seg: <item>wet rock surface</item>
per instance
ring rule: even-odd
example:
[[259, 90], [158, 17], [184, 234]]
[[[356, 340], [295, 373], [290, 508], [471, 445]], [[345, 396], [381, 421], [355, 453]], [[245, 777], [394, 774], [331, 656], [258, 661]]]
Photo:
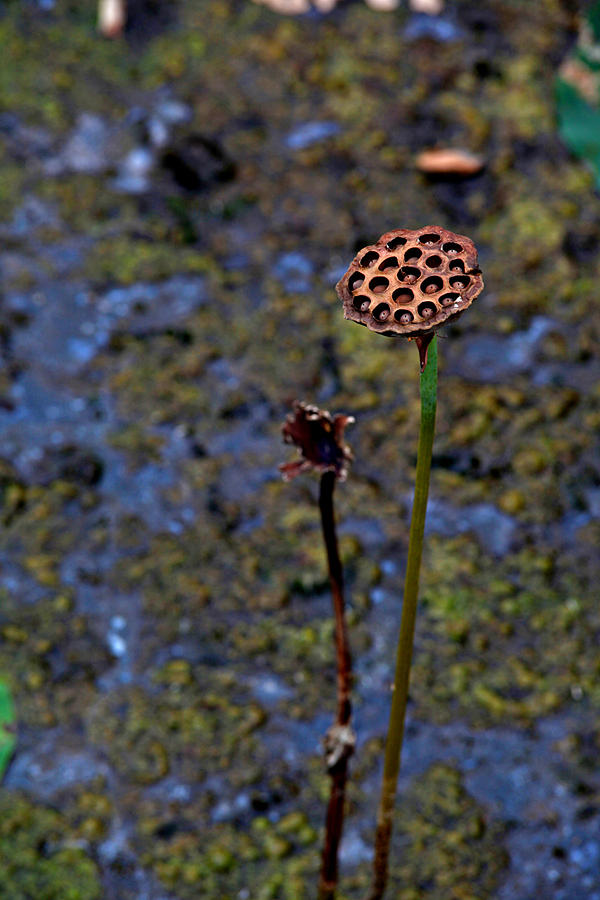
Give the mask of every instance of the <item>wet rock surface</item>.
[[[378, 13], [357, 2], [338, 6], [331, 15], [282, 19], [258, 5], [214, 0], [181, 4], [123, 42], [102, 42], [89, 15], [62, 4], [7, 3], [0, 20], [1, 45], [11, 48], [0, 92], [0, 260], [4, 282], [0, 318], [0, 674], [9, 680], [18, 710], [19, 746], [0, 793], [0, 898], [150, 900], [208, 899], [313, 897], [327, 787], [319, 743], [334, 714], [335, 681], [331, 610], [313, 478], [282, 484], [276, 466], [290, 456], [280, 440], [280, 424], [296, 398], [357, 416], [349, 439], [356, 457], [347, 482], [336, 491], [356, 672], [356, 747], [343, 852], [343, 897], [363, 896], [368, 870], [408, 533], [418, 414], [417, 349], [345, 323], [333, 287], [356, 252], [386, 230], [435, 222], [474, 238], [487, 290], [440, 342], [441, 377], [437, 435], [392, 883], [397, 898], [600, 897], [598, 828], [600, 823], [597, 556], [600, 528], [597, 254], [573, 252], [581, 228], [587, 248], [600, 242], [592, 176], [568, 155], [554, 132], [552, 78], [568, 45], [571, 20], [562, 4], [488, 0], [476, 14], [448, 3], [443, 17]], [[415, 154], [435, 144], [463, 147], [486, 158], [486, 172], [459, 182], [427, 179], [414, 167]]]

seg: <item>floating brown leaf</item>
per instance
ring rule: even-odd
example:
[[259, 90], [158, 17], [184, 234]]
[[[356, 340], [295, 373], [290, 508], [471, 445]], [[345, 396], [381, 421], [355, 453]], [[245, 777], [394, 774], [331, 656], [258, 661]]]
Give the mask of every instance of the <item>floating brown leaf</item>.
[[419, 170], [427, 174], [449, 174], [467, 177], [476, 174], [482, 170], [485, 164], [483, 157], [465, 150], [448, 148], [440, 148], [423, 151], [416, 157], [416, 165]]
[[110, 38], [116, 38], [122, 33], [126, 22], [126, 0], [99, 0], [98, 11], [98, 30], [104, 36]]
[[430, 15], [439, 15], [442, 11], [444, 7], [444, 0], [409, 0], [409, 6], [414, 12], [427, 14]]

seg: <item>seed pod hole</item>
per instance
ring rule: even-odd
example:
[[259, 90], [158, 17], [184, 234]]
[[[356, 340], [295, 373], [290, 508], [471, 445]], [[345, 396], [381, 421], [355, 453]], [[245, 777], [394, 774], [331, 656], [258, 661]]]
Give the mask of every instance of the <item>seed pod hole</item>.
[[456, 259], [449, 263], [449, 269], [452, 271], [459, 271], [463, 273], [465, 272], [465, 265], [463, 261], [459, 259]]
[[374, 293], [381, 293], [385, 292], [389, 285], [389, 282], [387, 278], [380, 276], [372, 279], [369, 283], [369, 289]]
[[406, 244], [407, 240], [406, 238], [401, 236], [397, 236], [389, 241], [386, 245], [386, 248], [391, 251], [397, 250], [397, 248]]
[[461, 276], [456, 276], [449, 279], [450, 286], [459, 290], [463, 290], [468, 286], [470, 282], [470, 278], [465, 275], [459, 275]]
[[440, 234], [431, 233], [427, 233], [419, 236], [419, 242], [424, 245], [432, 245], [440, 241]]
[[388, 257], [378, 267], [381, 272], [386, 271], [386, 270], [398, 268], [399, 263], [396, 257]]
[[392, 295], [392, 299], [397, 303], [410, 303], [414, 300], [414, 295], [413, 291], [407, 288], [399, 288], [394, 291]]
[[436, 293], [443, 288], [443, 282], [441, 278], [437, 276], [432, 276], [425, 279], [421, 286], [421, 290], [423, 293], [430, 294]]
[[379, 259], [379, 254], [374, 251], [369, 251], [364, 255], [360, 261], [360, 265], [363, 267], [369, 267], [373, 266], [375, 262]]
[[461, 245], [455, 242], [447, 242], [443, 244], [442, 249], [446, 254], [451, 256], [460, 253], [463, 249]]
[[414, 319], [413, 313], [408, 310], [404, 309], [399, 309], [395, 311], [394, 317], [400, 324], [407, 325], [411, 323]]
[[358, 272], [354, 272], [350, 277], [348, 283], [349, 290], [352, 292], [361, 286], [365, 279], [365, 277], [362, 273]]
[[404, 258], [405, 262], [415, 261], [421, 257], [422, 253], [421, 249], [415, 248], [411, 248], [405, 251]]
[[364, 295], [358, 295], [353, 298], [353, 304], [354, 308], [361, 312], [365, 312], [369, 309], [370, 303], [370, 298]]
[[389, 318], [390, 313], [390, 309], [389, 305], [385, 303], [381, 303], [374, 309], [373, 314], [374, 318], [379, 321], [384, 321]]
[[439, 301], [441, 305], [445, 307], [451, 305], [459, 299], [460, 295], [456, 293], [447, 293], [440, 296]]
[[421, 276], [421, 272], [418, 268], [410, 266], [402, 266], [398, 273], [398, 280], [408, 284], [413, 284], [417, 282]]
[[430, 268], [435, 269], [440, 267], [442, 263], [442, 259], [439, 255], [434, 255], [426, 258], [426, 265]]
[[430, 302], [425, 302], [420, 304], [418, 308], [418, 312], [421, 317], [426, 320], [430, 319], [436, 314], [437, 310], [434, 304]]

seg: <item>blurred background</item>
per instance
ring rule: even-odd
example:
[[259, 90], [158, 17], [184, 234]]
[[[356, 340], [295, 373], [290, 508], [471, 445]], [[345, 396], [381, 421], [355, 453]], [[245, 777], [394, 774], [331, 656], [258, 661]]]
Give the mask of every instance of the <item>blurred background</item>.
[[300, 3], [297, 10], [243, 0], [136, 1], [99, 28], [96, 2], [14, 0], [0, 4], [0, 261], [4, 281], [0, 312], [0, 705], [6, 768], [0, 793], [0, 897], [9, 900], [303, 900], [314, 896], [328, 783], [319, 744], [335, 710], [333, 627], [313, 475], [283, 485], [276, 466], [294, 455], [281, 441], [280, 425], [296, 398], [357, 417], [347, 435], [356, 457], [348, 479], [336, 492], [356, 674], [355, 722], [357, 737], [342, 855], [341, 898], [359, 898], [367, 884], [406, 550], [418, 427], [417, 349], [344, 321], [333, 287], [359, 249], [392, 228], [437, 224], [475, 239], [487, 287], [468, 313], [440, 336], [439, 413], [406, 745], [394, 837], [391, 897], [469, 900], [600, 899], [599, 655], [600, 415], [598, 284], [600, 141], [600, 5], [569, 0], [448, 0], [444, 3]]

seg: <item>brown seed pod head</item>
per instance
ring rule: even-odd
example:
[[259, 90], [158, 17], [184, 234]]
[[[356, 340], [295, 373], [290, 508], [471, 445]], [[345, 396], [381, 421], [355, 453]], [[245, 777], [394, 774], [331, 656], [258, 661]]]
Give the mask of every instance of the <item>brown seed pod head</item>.
[[349, 464], [353, 458], [351, 450], [344, 442], [344, 428], [355, 421], [353, 417], [341, 414], [332, 415], [327, 411], [303, 402], [295, 401], [293, 413], [287, 416], [282, 431], [285, 443], [293, 444], [300, 450], [301, 458], [289, 463], [281, 464], [279, 468], [285, 480], [289, 480], [304, 471], [313, 470], [321, 472], [334, 471], [337, 478], [341, 481], [345, 480]]
[[472, 240], [437, 226], [426, 226], [416, 230], [400, 229], [384, 233], [375, 244], [365, 247], [357, 254], [348, 270], [335, 287], [344, 307], [344, 317], [363, 325], [375, 332], [389, 336], [400, 335], [411, 338], [430, 339], [440, 326], [459, 317], [483, 290], [484, 283], [478, 264], [477, 250]]

